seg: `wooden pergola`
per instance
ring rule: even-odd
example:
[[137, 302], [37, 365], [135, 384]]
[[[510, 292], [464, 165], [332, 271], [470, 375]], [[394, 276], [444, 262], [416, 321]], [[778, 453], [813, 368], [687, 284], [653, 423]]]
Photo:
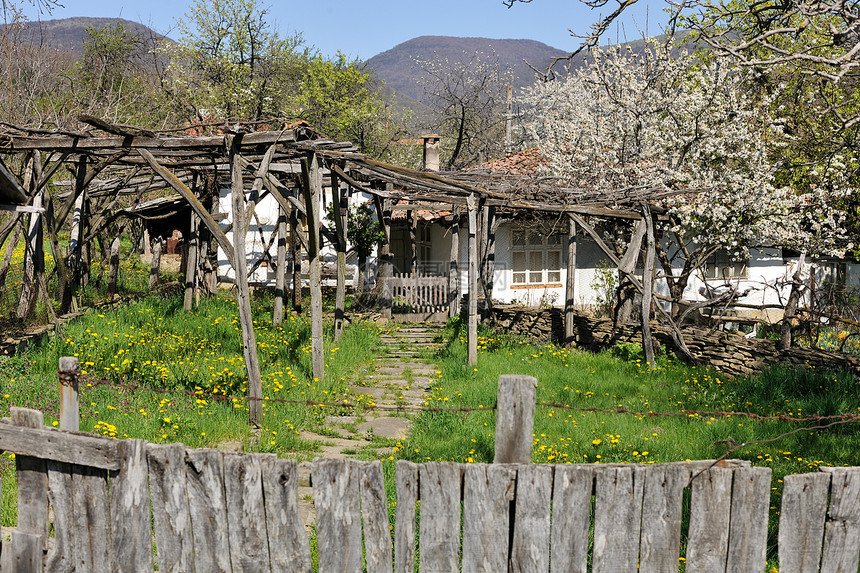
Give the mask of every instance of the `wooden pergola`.
[[[311, 299], [312, 376], [323, 379], [323, 355], [320, 237], [323, 233], [338, 252], [335, 337], [341, 336], [344, 320], [346, 231], [349, 197], [354, 190], [371, 194], [387, 240], [379, 251], [380, 275], [383, 285], [392, 272], [390, 240], [392, 211], [444, 206], [458, 213], [465, 211], [468, 225], [468, 362], [473, 365], [477, 359], [477, 325], [479, 245], [492, 249], [485, 241], [498, 209], [545, 213], [568, 218], [568, 266], [575, 269], [577, 225], [583, 229], [643, 294], [643, 329], [647, 337], [651, 300], [651, 281], [639, 282], [632, 274], [644, 239], [647, 277], [654, 264], [652, 204], [664, 195], [643, 187], [608, 193], [561, 187], [551, 180], [480, 171], [443, 173], [414, 170], [382, 163], [358, 152], [351, 143], [326, 140], [304, 124], [276, 131], [252, 131], [244, 126], [224, 127], [220, 135], [191, 135], [153, 132], [83, 117], [96, 130], [85, 132], [48, 132], [8, 126], [0, 130], [0, 157], [24, 167], [20, 181], [0, 160], [0, 208], [16, 212], [0, 233], [0, 245], [4, 244], [19, 217], [31, 216], [25, 262], [32, 278], [25, 277], [20, 310], [31, 304], [40, 283], [47, 298], [40, 233], [47, 232], [57, 265], [62, 294], [61, 310], [66, 310], [80, 281], [81, 260], [87, 244], [109, 223], [121, 217], [136, 217], [135, 207], [155, 193], [176, 192], [194, 212], [192, 230], [198, 223], [205, 232], [189, 239], [185, 308], [191, 310], [192, 293], [198, 281], [198, 250], [207, 244], [219, 246], [233, 266], [249, 387], [251, 422], [257, 424], [261, 410], [262, 386], [250, 305], [245, 236], [257, 204], [267, 194], [279, 204], [276, 299], [273, 321], [279, 325], [283, 315], [286, 279], [287, 226], [295, 262], [301, 247], [307, 253]], [[618, 258], [585, 219], [585, 215], [635, 221], [633, 237], [624, 257]], [[232, 230], [232, 242], [219, 222], [226, 217], [202, 200], [225, 185], [232, 190]], [[459, 312], [459, 279], [455, 272], [459, 215], [453, 217], [452, 271], [449, 276], [452, 312]], [[63, 165], [74, 175], [64, 191], [49, 197], [46, 185]], [[573, 272], [568, 272], [565, 321], [568, 340], [573, 336]], [[329, 188], [334, 209], [334, 229], [323, 223], [320, 208], [323, 189]], [[73, 217], [69, 247], [60, 249], [58, 231], [72, 213]], [[392, 301], [383, 288], [382, 313], [390, 317]], [[293, 285], [300, 285], [300, 265], [293, 265]], [[99, 207], [89, 212], [87, 205], [96, 199]], [[201, 282], [211, 284], [211, 275]]]

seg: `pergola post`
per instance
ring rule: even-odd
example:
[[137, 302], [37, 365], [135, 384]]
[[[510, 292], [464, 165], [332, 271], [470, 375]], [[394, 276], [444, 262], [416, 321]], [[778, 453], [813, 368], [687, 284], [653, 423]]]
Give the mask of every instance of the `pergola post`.
[[565, 304], [564, 327], [565, 325], [565, 337], [564, 341], [565, 345], [572, 345], [574, 341], [574, 319], [576, 264], [577, 256], [577, 242], [576, 238], [577, 226], [572, 214], [568, 214], [569, 225], [568, 238], [568, 249], [567, 253], [568, 257], [566, 277]]
[[324, 378], [323, 318], [322, 313], [321, 270], [319, 247], [320, 202], [322, 190], [322, 173], [317, 156], [314, 152], [308, 152], [307, 157], [302, 159], [302, 172], [305, 210], [308, 224], [308, 248], [311, 318], [311, 347], [312, 371], [314, 379], [321, 382]]
[[459, 225], [460, 213], [454, 208], [454, 218], [450, 228], [451, 234], [451, 240], [449, 270], [448, 282], [449, 288], [449, 318], [453, 318], [461, 312], [460, 272], [460, 256]]
[[644, 221], [646, 226], [645, 249], [641, 311], [642, 331], [642, 341], [645, 360], [649, 369], [654, 368], [654, 350], [650, 325], [650, 314], [653, 297], [653, 283], [656, 249], [654, 227], [649, 205], [644, 201], [642, 205]]
[[[44, 270], [43, 236], [42, 215], [38, 212], [34, 212], [29, 215], [28, 229], [25, 244], [25, 254], [21, 294], [17, 311], [17, 317], [22, 320], [29, 315], [33, 308], [38, 291], [39, 276]], [[34, 158], [31, 154], [27, 164], [24, 180], [24, 187], [30, 194], [34, 181]], [[35, 195], [32, 205], [34, 208], [41, 209], [43, 205], [43, 191]]]
[[332, 171], [331, 176], [332, 187], [331, 192], [336, 234], [337, 268], [334, 333], [333, 339], [335, 343], [340, 343], [343, 334], [346, 280], [347, 219], [348, 209], [348, 192], [343, 189], [336, 174]]
[[273, 307], [273, 326], [282, 326], [284, 315], [284, 309], [286, 297], [286, 275], [287, 271], [286, 264], [287, 213], [279, 205], [277, 230], [278, 236], [276, 270], [276, 278], [275, 295]]
[[477, 214], [478, 210], [477, 201], [474, 194], [470, 194], [467, 201], [468, 213], [468, 294], [467, 347], [467, 363], [472, 366], [477, 365], [477, 310], [478, 288], [478, 242], [477, 238], [478, 230]]
[[192, 211], [190, 223], [190, 232], [187, 244], [187, 256], [185, 274], [184, 311], [188, 312], [192, 311], [197, 283], [199, 231], [198, 218]]
[[113, 239], [110, 249], [109, 268], [109, 274], [107, 288], [107, 297], [108, 301], [112, 301], [114, 296], [116, 293], [118, 278], [120, 263], [119, 259], [120, 255], [121, 239], [119, 235]]
[[242, 139], [241, 134], [225, 140], [228, 147], [231, 178], [231, 192], [233, 223], [233, 262], [239, 319], [241, 327], [245, 362], [248, 379], [249, 403], [249, 417], [252, 425], [259, 427], [262, 408], [262, 383], [251, 309], [245, 243], [244, 228], [245, 202], [242, 170], [239, 153]]
[[[302, 266], [301, 257], [301, 247], [299, 239], [299, 233], [300, 221], [297, 208], [294, 205], [291, 209], [289, 223], [290, 227], [291, 247], [291, 283], [292, 307], [295, 312], [300, 312], [301, 308], [301, 293], [302, 287], [301, 270]], [[297, 189], [293, 193], [298, 194]]]
[[[390, 287], [390, 280], [393, 270], [391, 251], [391, 209], [392, 203], [391, 199], [380, 200], [378, 196], [374, 195], [374, 199], [377, 210], [377, 214], [382, 224], [384, 236], [384, 241], [378, 250], [378, 274], [381, 285], [381, 297], [380, 302], [382, 317], [386, 319], [391, 319], [392, 313], [392, 295]], [[386, 191], [389, 193], [393, 191], [393, 183], [386, 183]]]

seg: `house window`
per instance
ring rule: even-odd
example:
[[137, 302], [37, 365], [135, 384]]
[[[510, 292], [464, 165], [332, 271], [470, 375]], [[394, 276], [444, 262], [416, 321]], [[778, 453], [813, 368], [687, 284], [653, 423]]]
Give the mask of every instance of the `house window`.
[[748, 277], [748, 260], [744, 259], [738, 259], [727, 251], [720, 250], [706, 260], [706, 279], [718, 279], [722, 280]]
[[512, 247], [513, 285], [541, 285], [561, 282], [561, 252], [562, 236], [558, 234], [542, 235], [537, 232], [529, 230], [513, 230]]

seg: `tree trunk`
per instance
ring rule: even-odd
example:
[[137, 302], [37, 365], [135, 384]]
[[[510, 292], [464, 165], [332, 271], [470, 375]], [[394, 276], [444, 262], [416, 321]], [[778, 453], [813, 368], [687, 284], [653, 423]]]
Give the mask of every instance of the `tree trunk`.
[[805, 260], [806, 251], [802, 251], [800, 255], [797, 268], [791, 279], [791, 291], [785, 308], [780, 337], [779, 348], [785, 350], [792, 346], [792, 320], [795, 318], [797, 309], [803, 290], [802, 271]]

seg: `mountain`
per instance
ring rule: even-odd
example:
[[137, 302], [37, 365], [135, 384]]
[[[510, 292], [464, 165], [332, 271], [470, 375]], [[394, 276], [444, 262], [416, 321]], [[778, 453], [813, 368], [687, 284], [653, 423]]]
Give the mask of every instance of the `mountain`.
[[535, 75], [529, 64], [538, 69], [545, 69], [555, 57], [567, 55], [566, 52], [534, 40], [515, 39], [466, 38], [442, 36], [421, 36], [400, 44], [371, 58], [365, 62], [368, 69], [374, 70], [379, 78], [385, 81], [387, 87], [394, 90], [400, 97], [421, 101], [424, 95], [418, 79], [425, 73], [415, 60], [429, 61], [437, 57], [451, 61], [463, 60], [478, 52], [489, 55], [494, 54], [503, 70], [510, 69], [514, 79], [513, 84], [515, 91], [534, 82]]
[[132, 33], [137, 35], [149, 43], [155, 43], [166, 39], [164, 35], [158, 34], [143, 24], [119, 18], [83, 17], [72, 17], [68, 18], [28, 22], [21, 24], [16, 32], [24, 39], [29, 40], [32, 44], [80, 54], [83, 50], [83, 42], [86, 37], [86, 29], [90, 27], [98, 29], [113, 25], [122, 24]]

